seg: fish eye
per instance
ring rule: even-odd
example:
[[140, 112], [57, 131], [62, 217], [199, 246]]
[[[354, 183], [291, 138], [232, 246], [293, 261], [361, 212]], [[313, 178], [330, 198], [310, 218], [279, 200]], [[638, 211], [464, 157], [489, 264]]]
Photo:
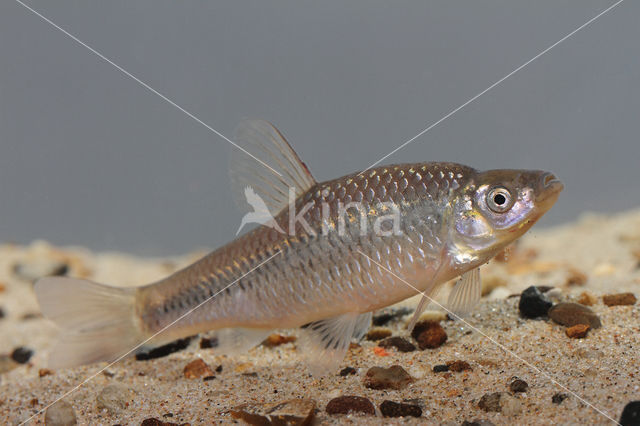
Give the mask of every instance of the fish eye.
[[486, 202], [488, 206], [493, 212], [498, 213], [504, 213], [512, 207], [513, 203], [513, 198], [511, 194], [507, 188], [501, 187], [496, 187], [487, 192]]

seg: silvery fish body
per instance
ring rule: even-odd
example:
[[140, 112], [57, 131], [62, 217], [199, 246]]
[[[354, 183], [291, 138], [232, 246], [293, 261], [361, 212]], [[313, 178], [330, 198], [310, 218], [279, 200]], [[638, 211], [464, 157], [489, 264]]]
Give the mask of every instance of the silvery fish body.
[[[280, 167], [271, 170], [274, 174], [256, 172], [262, 163], [243, 153], [232, 162], [232, 179], [261, 218], [261, 225], [184, 269], [156, 283], [134, 289], [118, 289], [66, 278], [46, 278], [36, 286], [44, 313], [67, 329], [63, 342], [52, 354], [52, 361], [62, 366], [112, 359], [141, 343], [166, 341], [213, 329], [218, 330], [221, 353], [241, 352], [258, 343], [275, 328], [303, 327], [302, 345], [307, 345], [308, 360], [314, 372], [324, 373], [339, 364], [352, 337], [360, 337], [367, 329], [371, 312], [420, 293], [429, 298], [440, 285], [458, 276], [468, 274], [454, 290], [452, 310], [467, 311], [480, 296], [477, 268], [526, 231], [554, 203], [562, 186], [552, 174], [539, 171], [496, 170], [483, 173], [455, 163], [416, 163], [380, 167], [318, 184], [279, 132], [265, 121], [250, 121], [242, 126], [238, 137], [247, 147]], [[92, 306], [95, 313], [117, 306], [118, 322], [84, 321], [90, 314], [74, 307], [65, 311], [49, 301], [60, 297], [61, 291], [77, 293], [85, 306], [98, 295], [103, 306]], [[119, 334], [119, 343], [108, 340], [109, 333]]]

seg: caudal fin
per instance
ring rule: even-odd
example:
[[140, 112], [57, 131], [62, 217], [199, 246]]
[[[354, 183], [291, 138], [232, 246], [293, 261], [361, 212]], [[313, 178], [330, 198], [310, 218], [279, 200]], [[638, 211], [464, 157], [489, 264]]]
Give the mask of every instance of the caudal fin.
[[138, 321], [135, 316], [135, 298], [136, 290], [132, 288], [116, 288], [84, 280], [64, 277], [47, 277], [39, 280], [35, 286], [35, 292], [43, 314], [57, 324], [61, 330], [61, 335], [49, 358], [49, 367], [54, 368], [63, 368], [103, 361], [113, 361], [129, 352], [143, 341], [144, 337], [139, 328]]

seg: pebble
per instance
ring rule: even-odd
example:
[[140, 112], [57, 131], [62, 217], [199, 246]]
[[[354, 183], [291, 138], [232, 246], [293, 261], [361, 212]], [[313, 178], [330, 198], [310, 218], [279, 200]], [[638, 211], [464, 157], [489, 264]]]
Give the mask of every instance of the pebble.
[[457, 372], [468, 371], [472, 371], [472, 367], [471, 366], [468, 362], [461, 360], [454, 360], [456, 361], [451, 361], [447, 362], [448, 371]]
[[502, 392], [493, 392], [495, 393], [486, 394], [482, 396], [478, 404], [479, 407], [488, 412], [501, 412], [500, 400], [503, 394]]
[[43, 277], [48, 276], [63, 276], [67, 274], [69, 270], [69, 265], [61, 261], [38, 256], [28, 260], [23, 260], [13, 265], [13, 272], [15, 276], [25, 281], [34, 282]]
[[200, 341], [200, 348], [203, 349], [214, 348], [218, 347], [219, 342], [218, 341], [217, 337], [213, 337], [209, 338], [203, 337]]
[[441, 372], [445, 372], [449, 371], [449, 366], [445, 364], [441, 364], [439, 365], [435, 365], [433, 368], [433, 372], [437, 373]]
[[480, 419], [475, 419], [471, 421], [463, 421], [461, 425], [462, 426], [495, 426], [493, 425], [495, 424], [488, 420]]
[[357, 372], [356, 368], [350, 367], [349, 366], [344, 368], [339, 372], [339, 375], [343, 377], [349, 375], [355, 375]]
[[148, 419], [144, 419], [141, 423], [140, 426], [178, 426], [178, 424], [176, 423], [169, 422], [165, 422], [156, 418], [146, 418]]
[[334, 398], [330, 400], [326, 407], [326, 412], [331, 415], [340, 414], [345, 414], [360, 413], [370, 415], [375, 415], [375, 407], [369, 399], [359, 396], [346, 395]]
[[640, 425], [640, 400], [630, 402], [625, 406], [622, 412], [619, 422], [621, 426], [636, 426]]
[[385, 348], [394, 348], [401, 352], [411, 352], [416, 350], [416, 346], [412, 343], [402, 337], [396, 336], [392, 336], [394, 337], [389, 337], [379, 342], [378, 346]]
[[511, 294], [511, 293], [507, 288], [503, 287], [498, 287], [491, 291], [491, 293], [486, 297], [488, 301], [489, 300], [498, 300], [507, 299]]
[[185, 378], [190, 379], [213, 376], [214, 374], [213, 370], [201, 359], [196, 359], [185, 366], [183, 370], [184, 376]]
[[254, 425], [285, 425], [289, 426], [308, 425], [312, 423], [316, 404], [314, 400], [308, 399], [293, 399], [276, 403], [246, 403], [231, 409], [230, 413], [234, 418], [243, 420], [247, 423]]
[[116, 414], [121, 410], [126, 409], [133, 400], [134, 394], [130, 389], [123, 385], [118, 383], [112, 383], [114, 384], [107, 385], [99, 394], [96, 399], [98, 409], [107, 409], [111, 414]]
[[418, 322], [412, 331], [411, 336], [417, 341], [418, 345], [421, 350], [438, 348], [447, 341], [447, 335], [443, 327], [438, 322], [430, 321], [426, 321], [424, 322]]
[[53, 375], [54, 373], [52, 370], [44, 368], [40, 368], [38, 372], [39, 377], [45, 377], [43, 376]]
[[582, 286], [586, 284], [588, 280], [588, 276], [583, 272], [575, 268], [569, 268], [568, 275], [566, 280], [565, 285], [570, 286]]
[[587, 306], [593, 306], [597, 301], [596, 297], [591, 293], [586, 291], [581, 293], [577, 301], [577, 303]]
[[519, 304], [519, 310], [522, 317], [531, 319], [546, 316], [549, 310], [553, 305], [549, 298], [540, 291], [538, 287], [532, 286], [523, 291], [521, 294]]
[[0, 308], [0, 319], [4, 318], [6, 315], [4, 310], [1, 306]]
[[569, 327], [579, 324], [585, 324], [595, 329], [601, 327], [601, 322], [599, 317], [589, 307], [576, 303], [568, 302], [564, 302], [556, 305], [549, 309], [548, 316], [554, 321], [559, 324]]
[[520, 401], [507, 393], [503, 392], [495, 392], [483, 395], [478, 404], [479, 407], [488, 412], [501, 412], [508, 416], [515, 416], [522, 412], [522, 405]]
[[515, 393], [520, 392], [525, 392], [527, 391], [529, 387], [527, 382], [519, 378], [514, 376], [515, 377], [512, 377], [509, 383], [509, 389], [513, 392]]
[[30, 349], [25, 347], [18, 347], [13, 350], [11, 354], [11, 358], [16, 362], [20, 364], [26, 364], [31, 358], [33, 354], [33, 350]]
[[373, 389], [394, 389], [399, 390], [404, 388], [414, 380], [405, 369], [398, 365], [394, 365], [388, 368], [376, 367], [370, 368], [365, 375], [364, 382], [365, 387]]
[[569, 395], [565, 393], [557, 393], [552, 396], [552, 403], [557, 404], [561, 404], [564, 400], [568, 398]]
[[410, 308], [403, 307], [401, 308], [391, 308], [385, 309], [381, 311], [372, 317], [372, 324], [375, 326], [383, 326], [394, 320], [398, 319], [413, 312]]
[[388, 400], [386, 400], [381, 403], [379, 407], [381, 412], [384, 417], [421, 417], [422, 413], [422, 409], [417, 405], [410, 404], [404, 403], [399, 403]]
[[593, 270], [593, 274], [597, 276], [608, 276], [613, 275], [616, 271], [615, 266], [610, 263], [605, 262], [599, 264], [595, 266]]
[[188, 347], [193, 337], [186, 337], [152, 349], [150, 350], [136, 353], [135, 358], [137, 360], [142, 361], [164, 357], [170, 354], [184, 349]]
[[366, 334], [365, 339], [371, 341], [376, 341], [384, 339], [392, 335], [392, 330], [388, 328], [384, 327], [372, 327]]
[[449, 320], [448, 314], [447, 312], [432, 310], [427, 310], [422, 313], [418, 319], [417, 323], [420, 322], [426, 322], [428, 321], [437, 322], [445, 321]]
[[618, 294], [604, 295], [603, 300], [604, 304], [608, 306], [633, 305], [638, 301], [633, 293], [620, 293]]
[[567, 336], [571, 338], [583, 338], [587, 336], [588, 330], [591, 328], [587, 325], [583, 324], [578, 324], [573, 326], [569, 327], [565, 330]]
[[283, 344], [294, 342], [298, 339], [294, 336], [288, 336], [277, 334], [271, 334], [261, 343], [267, 347], [274, 347], [279, 346]]
[[582, 358], [591, 359], [596, 359], [601, 358], [604, 356], [604, 352], [598, 349], [590, 348], [579, 348], [573, 353], [577, 356]]
[[77, 420], [75, 412], [71, 404], [63, 400], [60, 400], [55, 403], [46, 409], [45, 414], [45, 426], [72, 426], [77, 424]]

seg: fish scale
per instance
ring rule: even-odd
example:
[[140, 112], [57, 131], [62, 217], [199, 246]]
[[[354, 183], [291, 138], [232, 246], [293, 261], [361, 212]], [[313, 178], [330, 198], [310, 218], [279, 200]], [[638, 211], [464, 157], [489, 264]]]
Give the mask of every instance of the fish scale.
[[112, 359], [143, 341], [155, 344], [216, 329], [220, 353], [237, 354], [260, 342], [273, 329], [302, 327], [299, 341], [313, 373], [324, 373], [336, 367], [344, 355], [352, 337], [362, 337], [369, 323], [371, 312], [422, 292], [423, 297], [410, 324], [414, 324], [429, 299], [447, 280], [463, 276], [452, 292], [451, 310], [462, 315], [471, 309], [481, 294], [477, 268], [529, 229], [555, 202], [563, 185], [552, 174], [543, 171], [509, 170], [480, 171], [455, 163], [430, 162], [382, 166], [318, 184], [278, 130], [265, 121], [249, 121], [240, 127], [236, 139], [249, 152], [260, 153], [281, 171], [275, 175], [241, 151], [234, 151], [231, 162], [232, 186], [254, 210], [243, 217], [240, 229], [247, 223], [258, 222], [259, 226], [163, 280], [135, 289], [116, 288], [71, 278], [45, 278], [36, 283], [36, 293], [44, 314], [57, 322], [63, 329], [59, 346], [53, 350], [50, 362], [58, 367]]
[[[363, 210], [373, 210], [375, 214], [366, 216], [369, 229], [378, 216], [376, 206], [382, 202], [395, 202], [408, 212], [414, 209], [413, 203], [425, 203], [416, 188], [427, 188], [425, 180], [440, 173], [442, 181], [453, 180], [457, 182], [474, 173], [473, 169], [458, 165], [437, 163], [433, 165], [406, 164], [375, 169], [366, 174], [357, 174], [320, 184], [299, 197], [298, 207], [312, 203], [304, 217], [318, 236], [313, 237], [302, 228], [296, 229], [298, 235], [293, 237], [265, 227], [259, 227], [243, 237], [212, 253], [198, 263], [179, 272], [158, 283], [141, 289], [142, 299], [161, 299], [163, 304], [173, 306], [170, 297], [183, 297], [175, 289], [186, 282], [184, 291], [189, 291], [189, 283], [201, 276], [224, 277], [208, 281], [209, 292], [198, 292], [200, 302], [245, 274], [266, 258], [281, 251], [264, 269], [256, 271], [252, 276], [239, 279], [238, 283], [191, 315], [184, 327], [190, 328], [201, 321], [227, 325], [231, 327], [293, 327], [319, 319], [316, 309], [306, 309], [309, 301], [335, 308], [344, 305], [344, 299], [362, 298], [362, 289], [352, 285], [355, 273], [344, 270], [341, 274], [338, 265], [356, 261], [362, 256], [357, 250], [363, 250], [398, 275], [404, 275], [406, 264], [411, 269], [417, 264], [425, 268], [428, 259], [435, 259], [445, 237], [439, 223], [429, 217], [412, 218], [411, 229], [403, 229], [403, 235], [391, 238], [380, 238], [369, 234], [359, 235], [360, 229], [355, 222], [346, 227], [346, 238], [335, 237], [339, 219], [335, 213], [330, 217], [329, 225], [333, 232], [326, 236], [321, 235], [322, 224], [315, 212], [321, 212], [323, 202], [328, 202], [331, 212], [337, 212], [339, 203], [345, 204], [359, 198], [363, 199]], [[175, 310], [168, 316], [165, 308], [159, 308], [150, 303], [143, 303], [145, 310], [142, 314], [150, 332], [160, 329], [187, 311], [186, 307]], [[432, 210], [441, 209], [448, 194], [439, 193], [450, 186], [437, 181], [427, 200], [440, 200], [432, 206]], [[362, 286], [376, 288], [377, 281], [389, 284], [393, 281], [382, 278], [387, 274], [380, 271], [372, 276], [360, 276], [356, 279]], [[304, 303], [297, 297], [292, 297], [290, 282], [306, 283]], [[326, 270], [320, 283], [307, 279], [312, 270], [307, 267], [310, 259], [314, 259], [314, 269]], [[414, 290], [403, 285], [403, 289], [393, 289], [394, 299], [400, 300], [414, 294]], [[379, 301], [367, 299], [362, 309], [377, 308], [389, 303], [387, 297]], [[246, 304], [245, 310], [253, 312], [250, 316], [241, 317], [237, 315], [237, 300]], [[286, 208], [275, 219], [284, 228], [290, 218]], [[385, 197], [360, 197], [361, 188], [372, 189], [375, 194], [384, 193]], [[397, 191], [388, 190], [397, 182], [386, 177], [402, 178], [407, 182]], [[276, 308], [269, 305], [270, 301], [288, 307], [287, 311], [274, 315]], [[380, 287], [370, 298], [387, 296], [389, 290]], [[290, 311], [301, 312], [310, 311], [309, 315], [298, 315], [294, 318], [287, 318]], [[404, 235], [417, 234], [421, 247]], [[233, 309], [228, 309], [230, 299], [236, 303]], [[317, 253], [322, 245], [324, 256]], [[256, 282], [254, 286], [247, 286], [248, 281]], [[171, 292], [169, 299], [160, 297]], [[386, 188], [383, 192], [377, 190], [380, 186]], [[257, 292], [253, 298], [249, 292]], [[217, 272], [229, 270], [228, 274]]]

